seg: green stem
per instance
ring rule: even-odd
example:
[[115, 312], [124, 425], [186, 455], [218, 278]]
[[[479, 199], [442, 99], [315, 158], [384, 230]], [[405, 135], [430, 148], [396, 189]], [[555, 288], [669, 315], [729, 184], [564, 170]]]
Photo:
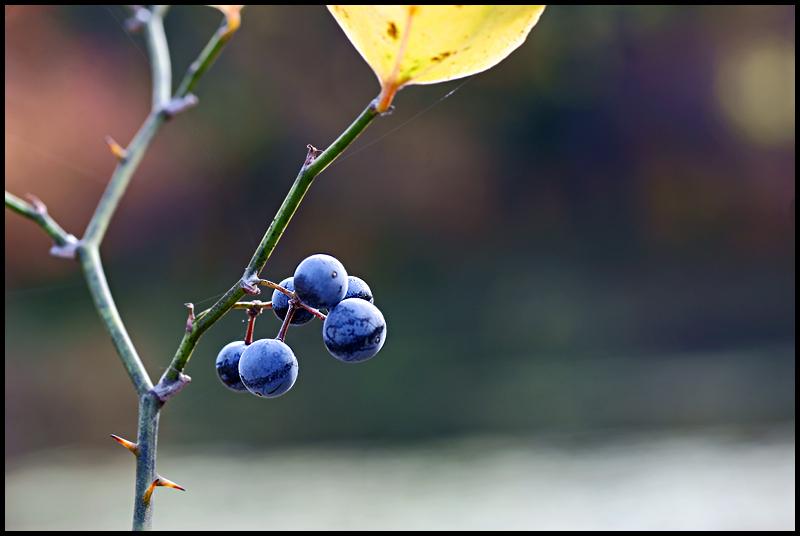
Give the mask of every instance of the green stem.
[[147, 24], [147, 42], [152, 55], [153, 83], [153, 109], [127, 148], [127, 157], [118, 164], [83, 237], [83, 242], [101, 243], [111, 219], [133, 175], [155, 136], [168, 117], [165, 108], [169, 102], [184, 98], [219, 55], [227, 42], [227, 39], [220, 39], [219, 32], [215, 34], [190, 68], [172, 99], [168, 98], [171, 81], [169, 53], [163, 30], [162, 10], [155, 9]]
[[90, 221], [82, 241], [100, 246], [111, 219], [133, 175], [156, 134], [166, 119], [166, 115], [161, 109], [154, 109], [148, 116], [134, 137], [127, 149], [127, 156], [117, 166], [105, 191]]
[[310, 164], [302, 168], [292, 187], [252, 258], [245, 272], [245, 280], [249, 277], [260, 273], [297, 208], [299, 204], [315, 177], [334, 161], [363, 131], [378, 114], [375, 108], [374, 100], [345, 131], [320, 155]]
[[226, 21], [223, 21], [218, 31], [214, 35], [207, 44], [196, 60], [191, 64], [179, 86], [175, 94], [176, 97], [182, 97], [192, 92], [199, 80], [202, 76], [214, 62], [220, 54], [230, 36], [230, 34], [223, 38], [224, 32], [222, 31], [226, 26]]
[[121, 319], [108, 286], [97, 246], [83, 243], [77, 248], [78, 259], [82, 267], [89, 291], [102, 323], [109, 335], [116, 350], [120, 356], [124, 366], [135, 387], [138, 396], [142, 396], [153, 387], [152, 383], [137, 353]]
[[[158, 131], [168, 117], [167, 109], [171, 103], [188, 96], [204, 73], [216, 59], [230, 36], [230, 32], [217, 31], [186, 74], [174, 96], [170, 100], [171, 71], [169, 55], [162, 18], [165, 8], [157, 6], [147, 24], [146, 33], [153, 71], [153, 108], [126, 150], [125, 155], [115, 170], [81, 241], [77, 242], [49, 217], [43, 204], [37, 200], [32, 206], [6, 191], [6, 206], [38, 223], [59, 247], [69, 246], [80, 262], [93, 300], [103, 323], [135, 387], [140, 400], [136, 484], [133, 529], [146, 530], [152, 527], [153, 501], [143, 502], [144, 494], [157, 477], [155, 470], [159, 414], [165, 400], [189, 382], [182, 372], [201, 335], [237, 303], [247, 290], [252, 294], [259, 281], [258, 275], [264, 266], [314, 178], [339, 156], [378, 114], [374, 100], [356, 120], [327, 150], [314, 160], [307, 159], [282, 205], [247, 267], [244, 275], [210, 310], [196, 318], [186, 333], [170, 366], [158, 385], [154, 387], [125, 329], [110, 292], [99, 254], [99, 248], [112, 217], [134, 173]], [[169, 393], [161, 398], [158, 393]]]
[[163, 16], [166, 11], [166, 6], [153, 6], [149, 21], [145, 28], [145, 36], [151, 61], [153, 93], [152, 98], [153, 109], [162, 109], [171, 99], [172, 79], [170, 55], [163, 24]]
[[157, 477], [156, 466], [157, 440], [160, 410], [163, 405], [152, 393], [147, 392], [139, 396], [139, 428], [137, 442], [135, 495], [133, 525], [133, 530], [152, 530], [152, 524], [154, 508], [154, 502], [152, 498], [146, 503], [143, 499], [146, 491]]
[[[136, 389], [140, 402], [137, 465], [133, 528], [137, 530], [148, 530], [152, 528], [154, 500], [143, 501], [144, 494], [155, 478], [159, 410], [163, 403], [152, 390], [153, 385], [124, 327], [108, 287], [98, 250], [113, 215], [133, 175], [157, 133], [168, 117], [166, 110], [171, 101], [171, 68], [169, 52], [163, 27], [163, 9], [154, 9], [146, 27], [146, 36], [151, 58], [153, 77], [153, 101], [152, 110], [129, 145], [124, 159], [120, 161], [92, 217], [78, 251], [78, 257], [83, 268], [89, 289], [103, 323], [111, 338]], [[211, 40], [213, 55], [205, 49], [197, 61], [203, 68], [192, 77], [194, 84], [220, 53], [224, 45], [215, 34]], [[175, 93], [176, 100], [185, 97], [193, 83]]]
[[[136, 390], [140, 402], [135, 496], [133, 526], [134, 530], [148, 530], [152, 528], [154, 500], [143, 501], [145, 493], [157, 477], [156, 470], [157, 435], [160, 410], [164, 399], [158, 395], [165, 392], [173, 394], [188, 384], [189, 378], [180, 374], [170, 383], [161, 382], [154, 388], [119, 315], [107, 282], [99, 253], [99, 248], [112, 218], [129, 183], [155, 136], [169, 116], [189, 103], [188, 94], [221, 52], [232, 32], [217, 32], [191, 67], [174, 97], [170, 97], [172, 82], [170, 56], [163, 25], [163, 16], [167, 11], [167, 6], [154, 6], [145, 28], [146, 39], [151, 58], [153, 91], [151, 111], [125, 151], [120, 151], [121, 158], [80, 242], [64, 231], [48, 214], [44, 203], [31, 196], [31, 204], [7, 192], [5, 196], [6, 207], [36, 222], [56, 243], [51, 253], [58, 256], [77, 258], [81, 264], [90, 294], [103, 324], [111, 339]], [[196, 337], [205, 330], [196, 330]]]
[[47, 212], [45, 207], [41, 202], [34, 198], [35, 206], [6, 191], [5, 194], [5, 206], [23, 216], [30, 218], [40, 226], [48, 236], [52, 238], [58, 246], [67, 246], [76, 242], [76, 238], [63, 230]]
[[171, 364], [163, 379], [171, 381], [178, 380], [186, 365], [201, 335], [237, 304], [238, 300], [244, 296], [246, 287], [253, 287], [259, 283], [258, 276], [315, 177], [336, 159], [358, 136], [378, 114], [374, 100], [339, 137], [335, 142], [311, 163], [306, 163], [301, 169], [295, 181], [248, 265], [243, 276], [211, 309], [197, 317], [192, 325], [192, 330], [185, 333]]

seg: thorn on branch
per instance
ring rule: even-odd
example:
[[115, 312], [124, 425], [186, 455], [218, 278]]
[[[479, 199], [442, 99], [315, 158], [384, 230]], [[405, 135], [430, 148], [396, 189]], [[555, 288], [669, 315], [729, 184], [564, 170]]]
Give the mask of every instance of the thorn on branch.
[[157, 478], [153, 482], [146, 491], [143, 497], [143, 501], [145, 504], [149, 504], [154, 489], [158, 486], [168, 487], [178, 489], [185, 492], [184, 488], [169, 480], [157, 474]]
[[316, 159], [323, 151], [317, 149], [310, 144], [307, 145], [308, 153], [305, 161], [303, 167], [307, 167], [313, 163]]
[[159, 475], [159, 479], [158, 477], [159, 482], [156, 486], [160, 486], [172, 488], [182, 490], [180, 491], [185, 491], [185, 489], [179, 485]]
[[167, 118], [171, 118], [195, 106], [200, 102], [196, 95], [190, 93], [182, 97], [177, 97], [173, 98], [164, 106], [163, 110]]
[[33, 207], [36, 214], [40, 216], [47, 216], [47, 209], [45, 204], [37, 197], [32, 194], [26, 194], [26, 197], [30, 202]]
[[138, 457], [139, 451], [138, 445], [113, 434], [110, 434], [112, 438], [121, 444], [129, 450]]
[[185, 307], [186, 305], [190, 310], [189, 316], [187, 321], [186, 330], [186, 331], [190, 333], [192, 332], [192, 328], [193, 322], [195, 318], [194, 313], [194, 308], [193, 303], [185, 303]]
[[109, 136], [105, 136], [104, 140], [116, 158], [121, 162], [125, 161], [128, 156], [128, 151], [117, 143], [114, 139]]

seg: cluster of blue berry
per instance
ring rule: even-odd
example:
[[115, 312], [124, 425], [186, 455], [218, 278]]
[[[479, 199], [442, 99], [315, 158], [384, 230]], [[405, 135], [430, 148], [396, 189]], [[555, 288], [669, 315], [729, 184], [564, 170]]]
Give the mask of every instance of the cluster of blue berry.
[[[222, 349], [216, 358], [216, 370], [223, 384], [237, 392], [250, 392], [259, 396], [270, 398], [280, 396], [292, 387], [297, 377], [298, 363], [291, 349], [283, 340], [289, 325], [301, 325], [309, 322], [316, 316], [323, 320], [323, 340], [329, 352], [340, 361], [351, 363], [361, 362], [369, 359], [378, 353], [386, 340], [386, 322], [381, 312], [374, 304], [374, 298], [368, 285], [360, 278], [348, 275], [343, 265], [335, 257], [317, 253], [305, 259], [298, 266], [293, 276], [282, 281], [273, 292], [271, 307], [283, 323], [277, 338], [252, 341], [253, 324], [259, 311], [256, 307], [248, 311], [250, 322], [245, 340], [232, 342]], [[320, 310], [328, 310], [327, 316]]]

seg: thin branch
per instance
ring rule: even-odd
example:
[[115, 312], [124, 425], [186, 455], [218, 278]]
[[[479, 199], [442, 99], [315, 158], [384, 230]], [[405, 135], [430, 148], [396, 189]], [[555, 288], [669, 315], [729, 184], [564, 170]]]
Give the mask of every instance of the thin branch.
[[302, 199], [315, 177], [329, 165], [356, 139], [378, 114], [375, 106], [377, 101], [373, 101], [367, 107], [351, 125], [320, 155], [303, 166], [290, 191], [248, 265], [245, 274], [244, 279], [256, 278], [263, 268]]
[[77, 238], [63, 230], [48, 213], [45, 205], [38, 198], [28, 195], [32, 203], [29, 203], [6, 191], [5, 194], [5, 206], [15, 212], [32, 220], [43, 229], [46, 234], [52, 238], [58, 247], [63, 249], [74, 248], [77, 243]]
[[[189, 92], [220, 53], [228, 39], [221, 39], [217, 31], [187, 73], [181, 86], [172, 98], [162, 102], [164, 89], [171, 80], [171, 76], [167, 74], [170, 68], [169, 53], [163, 31], [163, 24], [159, 10], [155, 10], [147, 22], [148, 45], [153, 55], [152, 60], [154, 101], [152, 110], [126, 150], [126, 158], [118, 164], [91, 220], [82, 241], [99, 245], [102, 241], [111, 219], [135, 171], [160, 128], [168, 118], [174, 115], [172, 103], [185, 102]], [[199, 72], [194, 69], [195, 64], [203, 66]], [[190, 98], [190, 102], [196, 102], [195, 98]]]
[[145, 29], [145, 35], [151, 62], [153, 91], [152, 100], [153, 109], [159, 109], [167, 105], [171, 97], [172, 83], [172, 77], [170, 55], [163, 24], [163, 15], [166, 11], [163, 6], [154, 6]]
[[194, 322], [192, 332], [186, 331], [170, 366], [162, 379], [172, 381], [177, 380], [184, 369], [201, 335], [237, 304], [238, 300], [244, 296], [246, 288], [250, 294], [260, 281], [258, 274], [263, 268], [299, 204], [315, 177], [336, 159], [379, 114], [375, 107], [375, 99], [328, 149], [314, 159], [318, 151], [311, 147], [307, 158], [277, 214], [253, 256], [242, 278], [209, 310], [198, 315]]
[[156, 469], [156, 463], [157, 441], [160, 411], [163, 404], [148, 391], [139, 398], [139, 420], [137, 442], [138, 452], [136, 462], [136, 476], [134, 500], [133, 530], [151, 530], [154, 508], [154, 501], [145, 500], [148, 488], [157, 476]]
[[159, 475], [155, 472], [158, 426], [160, 409], [166, 400], [188, 384], [190, 378], [177, 371], [170, 378], [165, 377], [154, 387], [133, 345], [117, 310], [105, 276], [99, 252], [99, 248], [109, 224], [133, 175], [158, 131], [167, 119], [197, 103], [196, 97], [188, 93], [220, 53], [228, 39], [238, 25], [230, 25], [230, 14], [224, 30], [215, 34], [185, 77], [180, 90], [170, 99], [171, 69], [169, 51], [163, 26], [163, 16], [167, 8], [163, 6], [155, 6], [149, 17], [144, 17], [138, 21], [146, 25], [146, 36], [151, 58], [153, 82], [153, 105], [151, 111], [127, 148], [123, 148], [111, 140], [110, 147], [119, 160], [118, 164], [80, 242], [66, 232], [49, 216], [43, 203], [34, 197], [29, 204], [6, 191], [5, 197], [8, 208], [35, 221], [56, 243], [51, 253], [63, 256], [77, 257], [82, 267], [92, 299], [103, 323], [139, 396], [139, 431], [137, 440], [136, 485], [133, 524], [133, 529], [148, 529], [152, 528], [153, 506], [148, 489]]
[[165, 121], [166, 117], [162, 110], [153, 110], [149, 115], [126, 150], [127, 158], [118, 164], [100, 201], [92, 217], [82, 240], [83, 242], [98, 245], [102, 242], [104, 235], [120, 201], [133, 175], [156, 134]]
[[180, 84], [175, 94], [175, 97], [182, 97], [192, 92], [201, 77], [215, 61], [221, 52], [227, 42], [238, 27], [238, 25], [232, 28], [229, 24], [228, 14], [226, 19], [211, 39], [195, 61], [191, 64], [186, 74]]
[[110, 337], [140, 397], [154, 387], [137, 353], [120, 317], [109, 288], [104, 272], [98, 249], [94, 244], [81, 244], [78, 248], [78, 257], [93, 301], [104, 326]]

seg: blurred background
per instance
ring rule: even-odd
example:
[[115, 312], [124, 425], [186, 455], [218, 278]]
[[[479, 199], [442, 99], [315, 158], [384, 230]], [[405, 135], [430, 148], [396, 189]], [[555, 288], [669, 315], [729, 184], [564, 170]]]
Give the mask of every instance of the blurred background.
[[[794, 529], [795, 307], [795, 6], [557, 6], [547, 8], [524, 45], [496, 67], [469, 80], [406, 88], [395, 100], [395, 113], [376, 120], [339, 160], [316, 179], [261, 276], [280, 282], [310, 253], [329, 253], [369, 284], [388, 323], [388, 342], [374, 360], [346, 365], [327, 354], [317, 322], [289, 330], [287, 340], [301, 363], [298, 381], [288, 394], [270, 401], [231, 392], [217, 379], [213, 363], [219, 348], [245, 335], [245, 313], [233, 311], [204, 335], [186, 369], [193, 383], [165, 406], [161, 416], [159, 471], [190, 491], [159, 490], [154, 528], [623, 528]], [[204, 310], [237, 281], [304, 161], [307, 143], [325, 149], [379, 93], [377, 80], [324, 7], [247, 7], [241, 28], [196, 89], [201, 104], [164, 127], [138, 170], [100, 249], [120, 313], [151, 377], [157, 382], [181, 341], [189, 302]], [[129, 528], [134, 464], [108, 433], [135, 440], [138, 399], [96, 315], [77, 264], [48, 256], [50, 241], [32, 222], [5, 211], [5, 383], [6, 529]], [[150, 70], [143, 38], [126, 34], [122, 8], [92, 7], [5, 7], [5, 187], [17, 196], [34, 193], [67, 231], [81, 237], [116, 163], [102, 140], [107, 134], [126, 146], [150, 109]], [[176, 85], [221, 21], [216, 9], [175, 6], [165, 20]], [[275, 337], [280, 323], [270, 311], [257, 321], [256, 337]]]

